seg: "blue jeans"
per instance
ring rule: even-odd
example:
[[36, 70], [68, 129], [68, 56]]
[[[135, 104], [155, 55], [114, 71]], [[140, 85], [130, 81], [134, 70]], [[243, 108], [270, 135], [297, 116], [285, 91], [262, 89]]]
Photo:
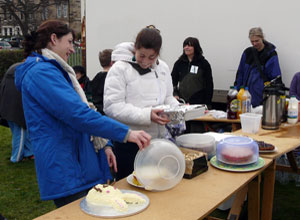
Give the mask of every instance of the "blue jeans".
[[20, 161], [24, 158], [22, 157], [29, 157], [33, 155], [32, 150], [31, 143], [29, 137], [28, 131], [15, 123], [11, 121], [8, 121], [8, 124], [11, 130], [12, 134], [12, 152], [10, 160], [15, 163]]

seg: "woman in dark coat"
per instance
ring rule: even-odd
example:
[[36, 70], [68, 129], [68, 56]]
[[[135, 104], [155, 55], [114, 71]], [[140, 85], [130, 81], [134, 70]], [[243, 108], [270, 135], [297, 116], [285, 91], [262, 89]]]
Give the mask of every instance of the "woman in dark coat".
[[202, 49], [199, 42], [197, 38], [189, 37], [184, 40], [183, 45], [183, 53], [175, 63], [172, 72], [172, 78], [174, 89], [174, 96], [177, 98], [181, 98], [185, 100], [185, 102], [192, 104], [205, 104], [210, 108], [213, 91], [213, 84], [212, 71], [209, 62], [204, 58]]

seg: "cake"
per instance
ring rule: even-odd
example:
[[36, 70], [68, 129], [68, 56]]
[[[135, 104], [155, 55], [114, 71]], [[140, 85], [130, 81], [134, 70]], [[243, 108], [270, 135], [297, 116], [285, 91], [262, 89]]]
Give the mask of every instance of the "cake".
[[242, 147], [228, 148], [228, 147], [222, 149], [221, 154], [222, 162], [226, 163], [237, 164], [251, 163], [253, 159], [254, 153], [250, 148]]
[[137, 186], [143, 186], [139, 181], [136, 176], [136, 174], [134, 170], [132, 177], [133, 175], [132, 183], [133, 181], [133, 185], [134, 184]]
[[123, 193], [118, 189], [117, 188], [110, 185], [104, 184], [99, 184], [95, 186], [87, 193], [86, 200], [88, 204], [99, 206], [105, 206], [112, 207], [116, 210], [121, 212], [125, 212], [128, 211], [128, 205], [133, 204], [142, 204], [146, 202], [147, 201], [140, 196], [136, 194], [132, 193]]
[[263, 141], [256, 141], [258, 145], [260, 151], [271, 151], [275, 149], [275, 146], [271, 144], [267, 143]]

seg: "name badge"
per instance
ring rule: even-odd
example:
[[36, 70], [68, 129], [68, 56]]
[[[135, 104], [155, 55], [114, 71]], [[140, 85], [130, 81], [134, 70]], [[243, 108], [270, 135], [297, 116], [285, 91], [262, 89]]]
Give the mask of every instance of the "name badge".
[[198, 70], [198, 66], [196, 66], [192, 65], [190, 71], [190, 73], [197, 74]]

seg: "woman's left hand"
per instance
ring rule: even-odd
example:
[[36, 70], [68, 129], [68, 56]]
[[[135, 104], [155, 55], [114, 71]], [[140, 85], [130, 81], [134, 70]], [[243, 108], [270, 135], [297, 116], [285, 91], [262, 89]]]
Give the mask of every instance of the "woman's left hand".
[[113, 152], [111, 147], [105, 147], [105, 153], [107, 157], [107, 162], [108, 160], [109, 167], [113, 167], [115, 172], [117, 172], [117, 165], [116, 158]]
[[151, 112], [151, 121], [152, 121], [158, 124], [163, 125], [164, 125], [170, 122], [170, 121], [166, 114], [164, 114], [164, 110], [162, 109], [152, 109]]

